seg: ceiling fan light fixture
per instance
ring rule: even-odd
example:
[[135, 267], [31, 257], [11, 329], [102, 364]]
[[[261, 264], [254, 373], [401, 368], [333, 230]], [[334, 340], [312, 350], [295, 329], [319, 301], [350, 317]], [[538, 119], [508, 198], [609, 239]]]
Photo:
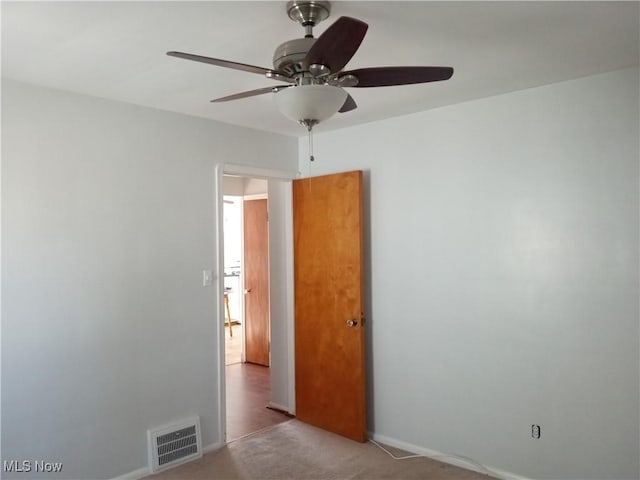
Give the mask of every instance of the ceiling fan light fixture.
[[328, 85], [319, 85], [301, 85], [284, 89], [277, 92], [274, 96], [274, 100], [277, 107], [281, 113], [292, 120], [305, 125], [309, 123], [316, 124], [328, 119], [340, 110], [347, 98], [347, 92], [343, 89], [339, 87]]

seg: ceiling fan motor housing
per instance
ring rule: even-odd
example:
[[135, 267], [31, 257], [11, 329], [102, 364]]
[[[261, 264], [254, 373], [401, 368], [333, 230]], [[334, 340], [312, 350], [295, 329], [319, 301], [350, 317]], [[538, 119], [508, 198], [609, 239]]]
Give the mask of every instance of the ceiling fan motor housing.
[[312, 0], [292, 0], [287, 3], [287, 13], [290, 19], [299, 23], [303, 26], [314, 26], [329, 17], [331, 8], [330, 1]]
[[327, 19], [330, 15], [331, 5], [329, 1], [315, 0], [292, 0], [287, 3], [286, 11], [290, 19], [301, 24], [305, 29], [306, 33], [305, 38], [294, 39], [286, 42], [277, 47], [273, 57], [274, 70], [284, 72], [291, 76], [299, 73], [308, 70], [308, 66], [302, 63], [307, 53], [315, 41], [312, 34], [312, 28], [322, 21]]
[[306, 65], [304, 65], [303, 61], [308, 51], [317, 39], [305, 37], [291, 40], [283, 43], [276, 48], [273, 58], [273, 65], [275, 70], [287, 73], [288, 75], [292, 76], [308, 69]]

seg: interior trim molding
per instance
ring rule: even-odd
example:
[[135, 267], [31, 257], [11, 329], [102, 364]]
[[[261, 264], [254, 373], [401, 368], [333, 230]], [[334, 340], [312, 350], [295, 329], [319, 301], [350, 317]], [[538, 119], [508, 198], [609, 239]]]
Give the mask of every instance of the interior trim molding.
[[266, 408], [269, 408], [275, 411], [278, 411], [286, 415], [291, 415], [289, 416], [295, 417], [296, 416], [292, 413], [291, 413], [289, 408], [283, 405], [273, 402], [269, 402], [269, 403]]
[[300, 177], [300, 172], [287, 171], [283, 170], [272, 169], [229, 163], [224, 163], [223, 172], [226, 175], [246, 176], [256, 178], [266, 178], [286, 180], [291, 180]]
[[138, 480], [150, 475], [152, 474], [147, 466], [142, 468], [138, 469], [117, 477], [110, 480]]
[[389, 446], [424, 456], [434, 460], [449, 464], [486, 475], [489, 474], [494, 477], [504, 480], [532, 480], [532, 479], [484, 464], [471, 458], [466, 459], [461, 456], [441, 452], [431, 449], [422, 447], [390, 437], [372, 432], [368, 432], [369, 438]]
[[[112, 480], [139, 480], [148, 476], [152, 474], [147, 466], [133, 471], [111, 479]], [[202, 451], [203, 455], [223, 448], [225, 444], [221, 442], [216, 442], [203, 447]], [[188, 462], [178, 465], [174, 468], [185, 465], [193, 461], [199, 459], [194, 459]], [[166, 470], [170, 471], [171, 469]]]
[[226, 440], [226, 376], [224, 343], [225, 339], [225, 323], [219, 320], [224, 318], [223, 285], [224, 273], [224, 256], [223, 247], [224, 243], [223, 220], [223, 176], [226, 167], [222, 164], [216, 164], [213, 174], [214, 200], [216, 219], [214, 223], [214, 243], [216, 262], [215, 288], [217, 293], [215, 297], [217, 314], [213, 321], [217, 324], [216, 341], [218, 358], [217, 367], [217, 396], [216, 400], [218, 407], [218, 427], [217, 438], [220, 443], [224, 444]]
[[206, 446], [202, 448], [203, 455], [219, 450], [225, 446], [225, 443], [221, 442], [215, 442], [217, 443], [213, 443]]
[[263, 193], [259, 194], [252, 194], [242, 196], [243, 200], [257, 200], [268, 199], [268, 193]]

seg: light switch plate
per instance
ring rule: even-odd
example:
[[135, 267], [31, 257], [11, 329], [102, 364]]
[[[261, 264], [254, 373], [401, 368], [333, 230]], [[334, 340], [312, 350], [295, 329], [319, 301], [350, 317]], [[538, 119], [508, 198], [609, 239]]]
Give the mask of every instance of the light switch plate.
[[203, 270], [203, 287], [211, 286], [212, 284], [212, 271], [210, 270]]

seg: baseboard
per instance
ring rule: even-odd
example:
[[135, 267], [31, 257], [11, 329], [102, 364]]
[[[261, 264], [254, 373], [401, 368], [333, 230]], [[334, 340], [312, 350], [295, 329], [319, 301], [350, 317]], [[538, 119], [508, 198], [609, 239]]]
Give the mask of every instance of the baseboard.
[[269, 402], [267, 406], [267, 408], [278, 412], [286, 415], [292, 418], [296, 418], [294, 417], [296, 416], [289, 412], [288, 408], [286, 407], [273, 402]]
[[150, 475], [152, 474], [147, 466], [142, 468], [138, 469], [120, 476], [114, 478], [111, 480], [138, 480]]
[[[139, 480], [152, 474], [147, 466], [125, 474], [111, 479], [112, 480]], [[218, 450], [224, 446], [224, 444], [220, 442], [205, 446], [202, 450], [203, 455], [214, 451]], [[190, 461], [199, 460], [197, 458]], [[186, 462], [184, 465], [190, 462]]]
[[407, 443], [384, 435], [380, 435], [373, 432], [369, 432], [369, 437], [375, 441], [386, 445], [430, 458], [439, 461], [480, 473], [489, 475], [502, 480], [531, 480], [529, 478], [486, 465], [472, 459], [467, 459], [459, 455], [449, 454]]
[[221, 442], [217, 442], [217, 443], [210, 444], [204, 447], [203, 448], [203, 455], [211, 452], [216, 451], [224, 447], [225, 444]]

